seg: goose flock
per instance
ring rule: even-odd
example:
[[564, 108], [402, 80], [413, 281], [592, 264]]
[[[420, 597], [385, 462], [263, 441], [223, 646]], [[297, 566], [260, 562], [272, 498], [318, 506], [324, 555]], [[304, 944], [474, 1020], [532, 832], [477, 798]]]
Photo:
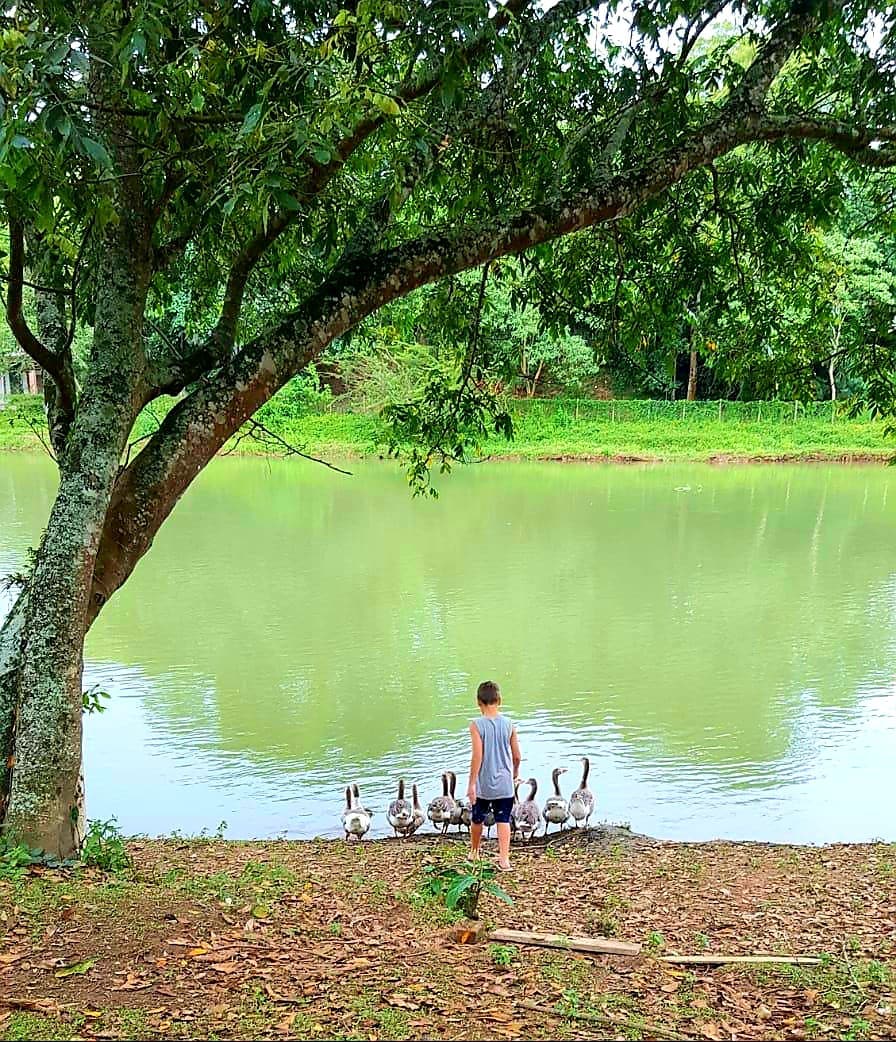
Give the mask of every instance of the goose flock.
[[[536, 799], [539, 784], [535, 778], [516, 781], [511, 820], [512, 835], [529, 842], [544, 824], [545, 835], [552, 824], [560, 831], [572, 820], [577, 828], [582, 822], [587, 827], [595, 805], [595, 796], [588, 786], [590, 762], [588, 757], [581, 757], [583, 768], [579, 787], [566, 799], [560, 790], [560, 778], [568, 768], [555, 768], [552, 772], [553, 791], [547, 798], [542, 809]], [[387, 819], [396, 836], [410, 836], [419, 830], [427, 820], [444, 836], [451, 827], [469, 830], [472, 822], [471, 807], [467, 799], [456, 797], [457, 775], [452, 770], [441, 774], [442, 794], [431, 800], [425, 812], [420, 804], [417, 784], [411, 785], [411, 799], [407, 798], [404, 778], [398, 781], [397, 798], [391, 801], [386, 812]], [[362, 805], [358, 784], [353, 784], [345, 788], [346, 803], [341, 819], [346, 838], [360, 840], [370, 830], [373, 813]], [[483, 822], [489, 833], [495, 823], [493, 814], [488, 814]], [[520, 799], [519, 790], [523, 786], [529, 787], [526, 799]]]

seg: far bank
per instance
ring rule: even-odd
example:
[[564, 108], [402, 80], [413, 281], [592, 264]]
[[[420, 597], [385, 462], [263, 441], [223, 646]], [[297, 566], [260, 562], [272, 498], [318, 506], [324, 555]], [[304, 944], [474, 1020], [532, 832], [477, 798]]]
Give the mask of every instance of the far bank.
[[[606, 462], [871, 462], [888, 460], [896, 448], [883, 423], [865, 415], [854, 417], [840, 403], [748, 402], [673, 402], [648, 400], [532, 399], [511, 402], [514, 438], [490, 437], [481, 444], [481, 457], [493, 460], [524, 460]], [[226, 452], [248, 455], [282, 455], [290, 445], [310, 455], [345, 459], [386, 455], [389, 430], [376, 414], [352, 412], [277, 396], [257, 414], [264, 430], [244, 431], [229, 443]], [[40, 397], [19, 395], [0, 402], [0, 450], [40, 450], [47, 437]], [[134, 449], [158, 426], [173, 403], [169, 398], [143, 411], [133, 433]]]

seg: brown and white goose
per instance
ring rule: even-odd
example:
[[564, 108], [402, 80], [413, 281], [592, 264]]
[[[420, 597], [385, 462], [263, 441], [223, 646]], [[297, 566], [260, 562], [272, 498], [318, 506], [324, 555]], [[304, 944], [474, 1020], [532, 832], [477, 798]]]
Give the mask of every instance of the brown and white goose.
[[347, 841], [353, 837], [359, 841], [370, 830], [371, 816], [361, 805], [357, 786], [347, 786], [345, 791], [346, 801], [346, 807], [342, 814], [341, 818]]
[[449, 779], [447, 771], [441, 774], [443, 790], [442, 796], [434, 798], [430, 803], [427, 812], [428, 817], [435, 827], [440, 827], [443, 835], [447, 832], [455, 806], [455, 801], [449, 794]]
[[451, 812], [450, 820], [450, 824], [457, 827], [460, 832], [465, 825], [469, 831], [471, 821], [471, 812], [469, 801], [462, 797], [458, 800], [456, 793], [457, 775], [452, 771], [447, 772], [449, 779], [449, 795], [455, 801], [455, 805]]
[[552, 777], [554, 792], [545, 802], [543, 813], [543, 817], [545, 821], [545, 834], [549, 824], [557, 824], [561, 832], [564, 825], [570, 816], [567, 800], [562, 796], [559, 786], [559, 776], [566, 772], [566, 768], [555, 768], [552, 772]]
[[404, 833], [408, 825], [413, 821], [414, 810], [411, 802], [405, 798], [405, 784], [403, 778], [399, 780], [397, 798], [390, 803], [387, 812], [387, 818], [396, 835]]
[[537, 791], [537, 779], [531, 778], [524, 783], [530, 786], [530, 792], [526, 800], [518, 803], [512, 812], [513, 820], [516, 826], [516, 830], [523, 839], [530, 841], [540, 827], [541, 821], [539, 806], [535, 799]]
[[570, 815], [578, 826], [580, 822], [584, 821], [586, 828], [593, 812], [595, 803], [594, 795], [588, 786], [588, 779], [590, 768], [590, 762], [588, 757], [582, 757], [583, 771], [580, 787], [574, 791], [570, 797], [568, 807]]

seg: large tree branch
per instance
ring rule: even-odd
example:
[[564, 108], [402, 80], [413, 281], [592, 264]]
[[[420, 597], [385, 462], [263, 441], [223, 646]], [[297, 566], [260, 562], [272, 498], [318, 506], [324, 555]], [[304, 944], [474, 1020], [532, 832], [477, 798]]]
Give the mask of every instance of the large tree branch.
[[684, 142], [636, 170], [609, 178], [589, 192], [534, 208], [500, 224], [421, 238], [371, 255], [351, 258], [299, 309], [284, 318], [277, 326], [251, 342], [175, 407], [119, 480], [98, 555], [90, 613], [91, 621], [152, 544], [154, 536], [192, 480], [236, 431], [289, 379], [322, 353], [326, 346], [383, 305], [423, 285], [512, 253], [518, 253], [572, 232], [621, 218], [687, 175], [743, 144], [789, 138], [824, 140], [852, 156], [861, 155], [877, 140], [896, 140], [894, 128], [849, 128], [839, 123], [824, 124], [795, 118], [753, 116], [735, 124], [721, 119], [689, 135]]
[[[386, 123], [387, 117], [377, 109], [372, 109], [336, 144], [331, 159], [324, 164], [310, 158], [308, 176], [294, 189], [299, 208], [277, 211], [243, 246], [234, 259], [227, 277], [220, 316], [209, 337], [189, 357], [159, 372], [158, 389], [170, 392], [179, 389], [225, 359], [235, 343], [238, 323], [247, 284], [259, 261], [281, 236], [304, 216], [308, 203], [320, 196], [349, 160]], [[559, 25], [573, 20], [594, 6], [594, 0], [561, 0], [538, 18], [524, 24], [519, 45], [514, 52], [513, 66], [518, 76], [526, 60]], [[532, 0], [506, 0], [491, 17], [485, 29], [470, 40], [458, 53], [469, 64], [490, 51], [490, 45], [532, 5]], [[394, 92], [393, 98], [404, 106], [421, 99], [439, 87], [445, 72], [444, 59], [412, 76]], [[178, 242], [178, 247], [189, 241], [189, 230]], [[509, 76], [506, 70], [502, 78], [506, 87]], [[168, 256], [164, 251], [157, 256]]]
[[[25, 226], [21, 219], [9, 216], [9, 270], [6, 315], [8, 325], [20, 347], [49, 375], [58, 388], [60, 408], [70, 416], [74, 412], [76, 393], [73, 372], [64, 350], [59, 353], [50, 349], [31, 330], [24, 316], [23, 303], [25, 236]], [[59, 347], [64, 348], [64, 340]]]

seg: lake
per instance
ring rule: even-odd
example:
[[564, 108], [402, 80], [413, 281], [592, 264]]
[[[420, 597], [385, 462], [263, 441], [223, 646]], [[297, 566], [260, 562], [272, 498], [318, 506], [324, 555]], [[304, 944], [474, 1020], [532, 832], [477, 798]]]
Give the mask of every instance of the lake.
[[[440, 481], [440, 500], [412, 499], [399, 468], [382, 462], [356, 463], [349, 478], [304, 461], [229, 458], [216, 461], [188, 493], [125, 588], [112, 599], [88, 637], [85, 684], [110, 692], [109, 710], [84, 722], [89, 817], [116, 818], [126, 833], [196, 832], [226, 823], [230, 838], [338, 834], [343, 786], [357, 779], [379, 834], [399, 775], [419, 783], [426, 802], [437, 793], [442, 769], [465, 775], [476, 684], [487, 677], [498, 680], [521, 737], [524, 776], [536, 775], [545, 793], [552, 766], [569, 766], [564, 792], [577, 780], [578, 756], [590, 755], [598, 817], [660, 837], [697, 840], [716, 837], [808, 842], [896, 837], [896, 718], [896, 471], [880, 466], [783, 466], [488, 464], [460, 469]], [[19, 570], [45, 522], [55, 487], [53, 464], [36, 454], [0, 454], [0, 575]], [[9, 608], [9, 593], [0, 593], [0, 617]]]

